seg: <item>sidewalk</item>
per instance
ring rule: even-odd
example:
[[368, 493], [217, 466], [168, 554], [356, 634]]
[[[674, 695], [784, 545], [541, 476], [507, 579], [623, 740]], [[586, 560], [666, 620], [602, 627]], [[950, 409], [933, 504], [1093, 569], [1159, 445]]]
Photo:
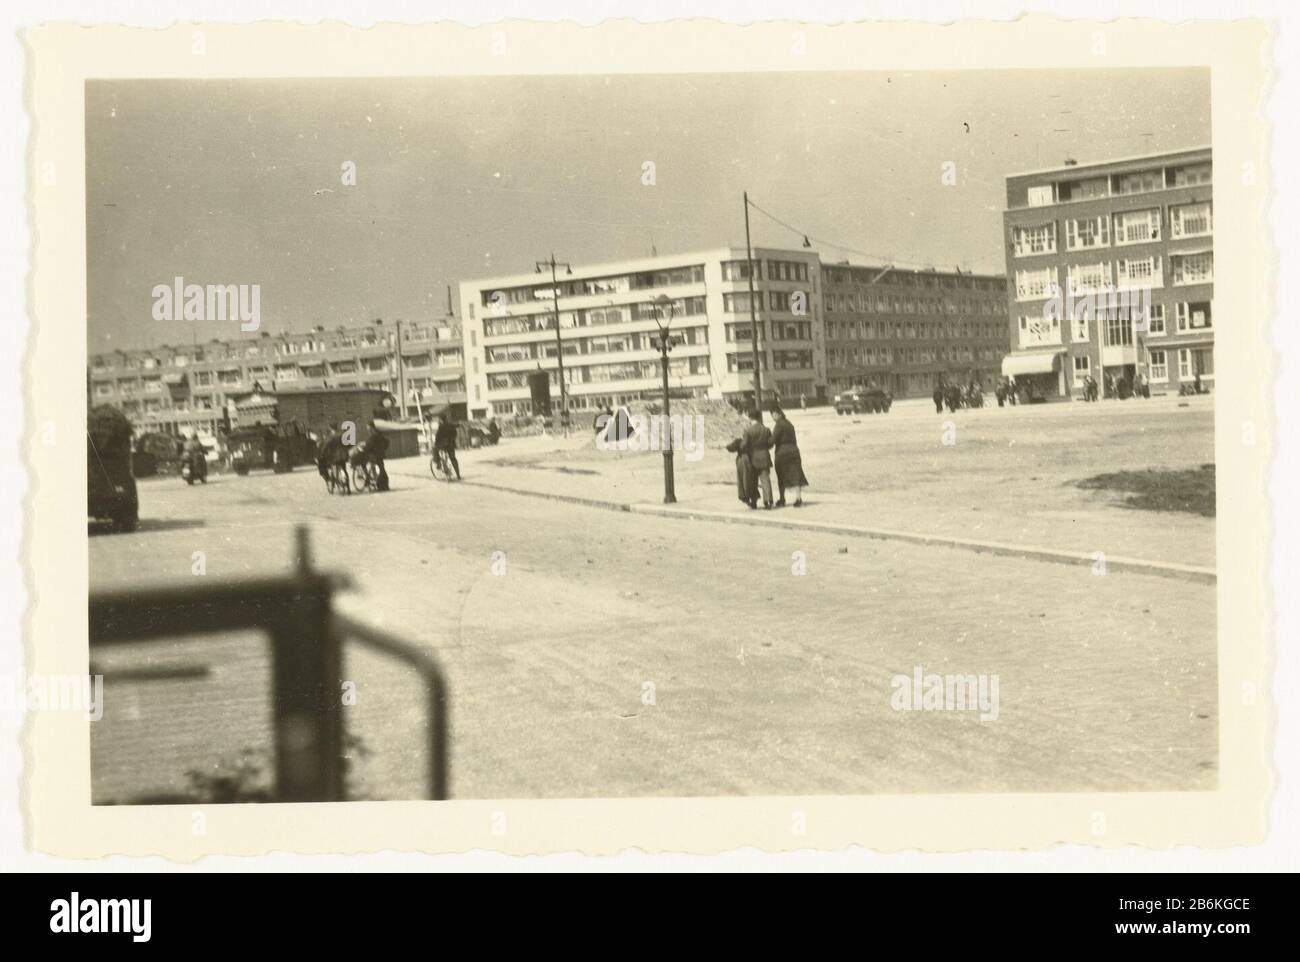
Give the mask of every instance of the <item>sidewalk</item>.
[[[1196, 569], [1214, 568], [1214, 518], [1131, 509], [1114, 493], [1079, 489], [1075, 481], [1100, 473], [1154, 467], [1186, 467], [1213, 460], [1212, 407], [1114, 402], [1092, 405], [1064, 405], [966, 411], [936, 416], [931, 406], [907, 405], [886, 416], [837, 417], [829, 411], [792, 412], [810, 481], [803, 508], [752, 512], [736, 499], [733, 456], [722, 450], [705, 449], [694, 462], [681, 450], [674, 457], [676, 508], [663, 507], [663, 453], [597, 451], [588, 432], [504, 440], [499, 447], [459, 452], [462, 469], [469, 483], [614, 508], [680, 512], [720, 520], [827, 528], [859, 528], [920, 543], [941, 539], [1015, 548], [1020, 553], [1084, 555], [1089, 564], [1098, 551], [1110, 562], [1137, 559]], [[424, 458], [389, 462], [390, 473], [429, 478]], [[950, 424], [953, 444], [942, 443]]]

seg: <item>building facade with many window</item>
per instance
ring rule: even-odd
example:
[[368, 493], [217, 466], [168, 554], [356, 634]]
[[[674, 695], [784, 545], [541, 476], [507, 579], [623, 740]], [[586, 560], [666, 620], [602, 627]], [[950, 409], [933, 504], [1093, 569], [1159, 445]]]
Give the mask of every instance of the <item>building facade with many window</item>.
[[1081, 398], [1089, 374], [1100, 384], [1144, 377], [1154, 393], [1177, 393], [1183, 388], [1208, 389], [1214, 382], [1213, 231], [1211, 148], [1204, 147], [1012, 175], [1007, 178], [1007, 208], [1004, 214], [1008, 300], [1013, 351], [1004, 362], [1004, 371], [1046, 398]]
[[881, 387], [897, 397], [929, 396], [940, 381], [964, 386], [974, 382], [988, 389], [997, 381], [1003, 356], [1009, 351], [1004, 277], [1000, 276], [840, 264], [822, 266], [823, 308], [830, 390], [841, 391], [857, 384]]
[[286, 391], [328, 387], [374, 387], [396, 395], [404, 387], [408, 407], [463, 406], [465, 398], [464, 364], [461, 333], [454, 317], [431, 322], [402, 322], [400, 331], [402, 364], [398, 366], [398, 325], [384, 322], [327, 330], [322, 326], [306, 333], [263, 334], [188, 345], [172, 345], [91, 355], [88, 373], [89, 403], [115, 405], [131, 418], [137, 430], [185, 435], [193, 431], [214, 435], [228, 401], [256, 390]]
[[[745, 249], [721, 248], [669, 256], [580, 266], [560, 265], [554, 286], [549, 271], [472, 280], [460, 284], [469, 410], [472, 416], [534, 414], [528, 374], [542, 369], [550, 375], [552, 401], [560, 397], [555, 314], [558, 307], [565, 387], [571, 409], [592, 410], [661, 396], [661, 360], [653, 339], [666, 316], [676, 342], [670, 356], [669, 381], [674, 395], [741, 400], [752, 398], [755, 322], [765, 398], [775, 395], [785, 404], [829, 400], [829, 394], [856, 384], [877, 384], [900, 396], [929, 394], [939, 372], [995, 376], [1007, 343], [1002, 278], [823, 264], [814, 251], [754, 248], [754, 302], [751, 322], [749, 267]], [[656, 302], [662, 297], [672, 304], [670, 312]]]

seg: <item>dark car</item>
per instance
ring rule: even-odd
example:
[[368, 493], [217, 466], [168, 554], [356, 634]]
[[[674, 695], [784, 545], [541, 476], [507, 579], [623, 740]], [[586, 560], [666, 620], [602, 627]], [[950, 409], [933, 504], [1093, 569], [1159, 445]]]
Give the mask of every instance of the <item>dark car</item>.
[[500, 434], [494, 434], [486, 423], [476, 421], [462, 421], [457, 424], [457, 448], [475, 448], [497, 444]]
[[136, 439], [133, 458], [133, 475], [137, 478], [151, 477], [157, 474], [173, 475], [179, 473], [182, 460], [181, 454], [182, 446], [179, 440], [169, 435], [158, 433], [144, 433]]
[[868, 413], [888, 413], [892, 405], [892, 394], [880, 388], [873, 387], [866, 390], [864, 394]]
[[116, 408], [101, 406], [91, 409], [88, 415], [87, 439], [88, 517], [96, 519], [108, 519], [117, 531], [133, 531], [138, 525], [138, 494], [132, 467], [132, 429], [130, 421]]
[[878, 387], [857, 388], [836, 395], [834, 405], [838, 415], [868, 413], [888, 413], [892, 404], [892, 396]]

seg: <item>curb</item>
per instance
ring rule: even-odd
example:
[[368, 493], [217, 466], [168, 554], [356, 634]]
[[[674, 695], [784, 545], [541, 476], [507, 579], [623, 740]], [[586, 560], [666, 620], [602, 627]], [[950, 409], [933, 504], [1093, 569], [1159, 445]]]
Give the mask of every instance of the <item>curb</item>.
[[[686, 520], [699, 520], [792, 530], [803, 530], [826, 534], [904, 542], [921, 546], [955, 548], [986, 554], [1077, 566], [1093, 566], [1098, 560], [1092, 554], [886, 529], [861, 527], [834, 522], [807, 521], [773, 517], [769, 515], [738, 514], [644, 503], [624, 503], [544, 492], [478, 481], [463, 481], [462, 484], [518, 495], [613, 511]], [[1178, 579], [1212, 585], [1217, 585], [1217, 571], [1213, 568], [1121, 556], [1105, 555], [1106, 570]]]
[[[649, 504], [634, 504], [627, 507], [632, 513], [811, 531], [819, 533], [897, 541], [925, 546], [964, 549], [980, 553], [1048, 562], [1091, 567], [1099, 560], [1090, 554], [1035, 547], [884, 529], [868, 528], [833, 522], [804, 521], [770, 517], [740, 515], [696, 509], [671, 507]], [[1212, 585], [1217, 583], [1217, 571], [1212, 568], [1120, 556], [1105, 555], [1104, 562], [1107, 570], [1183, 579]]]

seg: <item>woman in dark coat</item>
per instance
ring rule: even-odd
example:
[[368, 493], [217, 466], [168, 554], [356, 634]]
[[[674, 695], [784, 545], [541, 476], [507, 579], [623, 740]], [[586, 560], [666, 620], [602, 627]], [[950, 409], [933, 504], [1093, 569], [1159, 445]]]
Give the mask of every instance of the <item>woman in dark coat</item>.
[[802, 488], [809, 483], [803, 471], [801, 457], [797, 442], [795, 429], [781, 409], [775, 409], [774, 414], [775, 421], [772, 431], [774, 450], [774, 464], [777, 477], [779, 496], [777, 506], [784, 506], [786, 488], [793, 488], [795, 493], [794, 507], [802, 506]]
[[747, 446], [743, 436], [732, 440], [726, 447], [728, 451], [736, 454], [736, 468], [737, 490], [738, 499], [752, 509], [756, 507], [757, 491], [757, 479], [751, 464]]

